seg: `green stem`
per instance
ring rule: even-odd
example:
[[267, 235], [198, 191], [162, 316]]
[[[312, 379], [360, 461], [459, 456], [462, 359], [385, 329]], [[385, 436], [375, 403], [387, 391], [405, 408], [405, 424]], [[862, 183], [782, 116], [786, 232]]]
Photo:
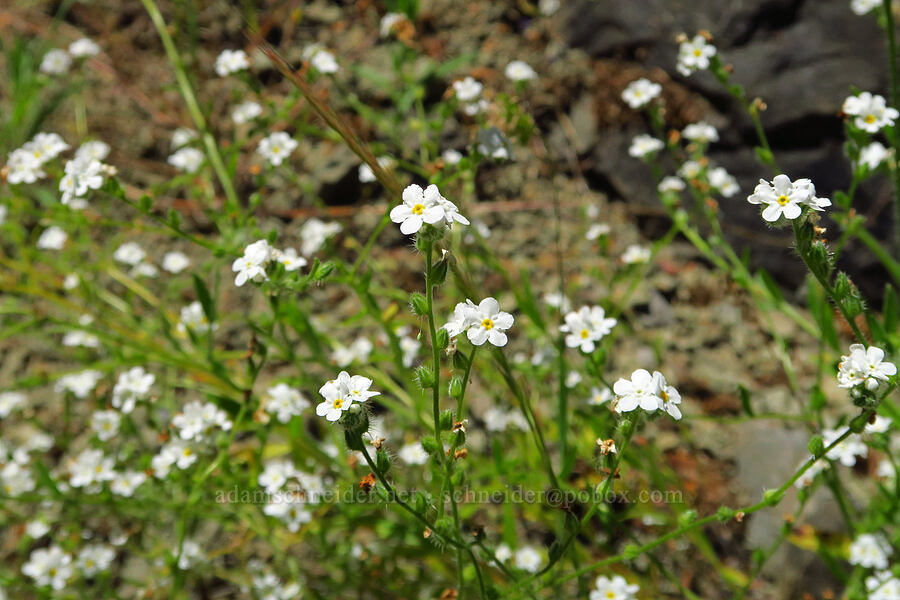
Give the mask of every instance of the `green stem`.
[[214, 138], [209, 130], [205, 119], [195, 96], [179, 53], [167, 28], [165, 21], [154, 0], [141, 0], [153, 23], [161, 40], [168, 58], [175, 71], [176, 80], [195, 126], [200, 131], [207, 156], [225, 193], [228, 204], [232, 211], [239, 207], [239, 200], [231, 179], [220, 154]]
[[426, 265], [425, 278], [427, 313], [429, 332], [429, 338], [432, 351], [433, 372], [432, 403], [435, 437], [438, 448], [438, 463], [442, 464], [444, 460], [444, 454], [440, 424], [440, 350], [437, 345], [433, 301], [433, 293], [434, 289], [432, 263], [433, 253], [433, 243], [429, 241], [426, 250]]

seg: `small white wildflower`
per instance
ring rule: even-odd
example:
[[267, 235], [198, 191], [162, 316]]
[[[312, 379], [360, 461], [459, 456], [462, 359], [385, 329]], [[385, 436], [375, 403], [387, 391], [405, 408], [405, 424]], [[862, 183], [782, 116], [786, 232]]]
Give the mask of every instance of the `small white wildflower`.
[[341, 346], [336, 347], [332, 354], [332, 362], [341, 367], [347, 367], [354, 362], [366, 363], [370, 354], [374, 348], [372, 342], [366, 338], [362, 337], [352, 342], [349, 347]]
[[740, 192], [740, 188], [735, 177], [730, 174], [722, 167], [716, 167], [709, 170], [707, 174], [709, 183], [713, 188], [717, 189], [722, 196], [729, 198]]
[[469, 75], [463, 79], [455, 81], [452, 85], [456, 96], [459, 101], [468, 103], [476, 100], [481, 96], [483, 89], [483, 85]]
[[588, 229], [585, 235], [586, 239], [590, 241], [594, 241], [611, 233], [611, 227], [605, 223], [597, 223], [591, 225]]
[[708, 69], [710, 65], [710, 59], [717, 54], [716, 47], [708, 43], [706, 39], [700, 35], [696, 35], [693, 39], [682, 42], [679, 47], [677, 63], [676, 67], [679, 73], [685, 76], [689, 76], [696, 71]]
[[311, 218], [304, 223], [299, 232], [302, 240], [301, 249], [301, 253], [305, 256], [310, 256], [318, 251], [325, 243], [327, 239], [342, 231], [341, 225], [337, 223], [327, 223], [315, 218]]
[[91, 427], [97, 435], [100, 440], [104, 441], [108, 441], [118, 434], [121, 418], [118, 412], [111, 410], [95, 411], [91, 418]]
[[682, 164], [678, 171], [678, 174], [685, 179], [690, 180], [697, 179], [702, 173], [704, 169], [703, 165], [697, 161], [689, 160]]
[[871, 434], [879, 434], [888, 432], [892, 423], [892, 419], [888, 417], [884, 417], [880, 415], [876, 415], [874, 421], [865, 425], [864, 432]]
[[664, 143], [658, 139], [646, 134], [640, 134], [634, 138], [628, 152], [631, 157], [640, 158], [659, 151], [664, 147]]
[[714, 126], [704, 121], [699, 122], [687, 125], [682, 132], [682, 136], [686, 139], [706, 144], [719, 141], [719, 137], [717, 129]]
[[28, 468], [15, 461], [6, 464], [0, 471], [0, 488], [6, 496], [16, 496], [34, 490], [35, 486], [35, 481]]
[[68, 48], [69, 54], [74, 57], [79, 58], [98, 55], [100, 51], [100, 47], [92, 40], [88, 38], [82, 38], [71, 43]]
[[442, 154], [442, 158], [445, 164], [450, 165], [456, 165], [462, 160], [463, 156], [460, 152], [454, 149], [446, 149]]
[[512, 551], [508, 545], [504, 543], [497, 546], [494, 554], [496, 558], [499, 562], [504, 563], [512, 557], [513, 555]]
[[528, 546], [524, 546], [516, 551], [514, 557], [516, 568], [529, 572], [534, 573], [538, 571], [542, 563], [542, 558], [539, 552], [534, 547]]
[[666, 378], [658, 371], [654, 371], [653, 376], [657, 390], [657, 393], [661, 400], [660, 409], [668, 413], [673, 419], [679, 420], [683, 417], [679, 406], [681, 403], [681, 397], [676, 388], [667, 384]]
[[354, 402], [363, 403], [371, 397], [381, 393], [369, 390], [373, 380], [357, 375], [352, 376], [345, 371], [341, 371], [336, 379], [327, 382], [320, 388], [319, 393], [325, 399], [316, 408], [316, 414], [323, 417], [332, 422], [337, 421], [345, 411], [349, 410]]
[[611, 578], [604, 576], [599, 576], [595, 581], [595, 589], [590, 591], [589, 600], [635, 600], [636, 595], [640, 588], [638, 584], [628, 584], [626, 580], [620, 575], [615, 575]]
[[572, 304], [570, 299], [564, 294], [560, 292], [551, 292], [544, 294], [543, 299], [546, 304], [558, 310], [563, 313], [567, 313], [571, 310]]
[[133, 411], [136, 401], [145, 399], [149, 394], [151, 388], [155, 381], [155, 375], [146, 372], [143, 368], [138, 366], [130, 369], [120, 375], [113, 389], [112, 406], [119, 409], [124, 413], [127, 414]]
[[264, 514], [277, 518], [287, 527], [288, 531], [293, 533], [299, 530], [300, 526], [312, 520], [312, 514], [306, 508], [306, 501], [300, 494], [294, 493], [276, 494], [263, 509]]
[[131, 497], [137, 488], [146, 481], [147, 476], [143, 472], [133, 471], [124, 471], [126, 472], [116, 473], [110, 482], [110, 489], [112, 493], [125, 497]]
[[252, 101], [247, 101], [235, 106], [231, 115], [235, 124], [240, 125], [246, 123], [255, 119], [262, 114], [262, 105]]
[[203, 163], [205, 156], [203, 152], [195, 148], [186, 147], [178, 150], [170, 156], [168, 158], [167, 162], [177, 169], [189, 173], [195, 173]]
[[[361, 183], [371, 183], [376, 181], [376, 177], [374, 172], [368, 164], [364, 163], [359, 166], [358, 173], [358, 178]], [[392, 166], [393, 160], [389, 157], [378, 157], [376, 160], [379, 166], [385, 168]]]
[[79, 553], [76, 561], [76, 565], [85, 577], [91, 577], [101, 572], [108, 570], [115, 557], [115, 551], [109, 546], [102, 544], [93, 544], [83, 547]]
[[183, 541], [180, 554], [177, 565], [179, 569], [184, 570], [189, 569], [196, 564], [206, 559], [202, 549], [197, 542], [187, 539]]
[[428, 453], [427, 453], [419, 442], [415, 442], [402, 446], [398, 451], [398, 457], [405, 463], [411, 465], [423, 465], [428, 461], [429, 457]]
[[892, 548], [882, 536], [878, 534], [869, 534], [867, 533], [858, 535], [851, 544], [849, 550], [849, 559], [850, 564], [857, 565], [865, 568], [886, 569], [888, 566], [888, 560], [893, 552]]
[[263, 487], [268, 495], [274, 494], [285, 486], [289, 479], [293, 477], [297, 470], [293, 463], [287, 460], [267, 462], [263, 471], [258, 478], [259, 485]]
[[781, 174], [775, 177], [771, 183], [761, 180], [747, 200], [750, 204], [763, 204], [767, 206], [762, 213], [763, 218], [769, 222], [778, 221], [782, 216], [787, 219], [792, 220], [800, 216], [802, 211], [802, 206], [807, 205], [813, 197], [811, 189], [811, 182], [807, 179], [802, 179], [792, 182], [788, 176]]
[[410, 184], [403, 192], [402, 197], [403, 203], [393, 208], [390, 213], [390, 219], [395, 223], [399, 223], [401, 233], [408, 235], [418, 232], [424, 224], [436, 225], [445, 219], [444, 209], [441, 203], [442, 197], [436, 185], [430, 185], [424, 190], [416, 184]]
[[639, 407], [650, 412], [655, 411], [662, 405], [663, 401], [659, 395], [658, 380], [645, 369], [638, 369], [632, 373], [630, 381], [623, 378], [618, 379], [613, 386], [614, 392], [618, 397], [614, 409], [619, 413], [632, 411]]
[[658, 186], [658, 190], [660, 193], [671, 192], [679, 192], [686, 189], [686, 184], [682, 179], [676, 176], [665, 176], [660, 182]]
[[511, 314], [501, 311], [499, 304], [494, 298], [488, 297], [481, 301], [478, 306], [470, 309], [469, 320], [466, 332], [468, 339], [475, 345], [479, 346], [489, 341], [492, 345], [500, 347], [505, 346], [507, 342], [507, 336], [504, 332], [513, 326], [514, 319]]
[[25, 532], [27, 535], [33, 539], [37, 539], [42, 537], [50, 531], [50, 527], [44, 520], [33, 520], [26, 525]]
[[30, 555], [28, 560], [22, 567], [22, 573], [31, 578], [39, 586], [50, 586], [55, 590], [61, 590], [65, 588], [68, 580], [73, 576], [72, 557], [56, 545], [47, 548], [40, 548], [33, 551]]
[[[210, 324], [204, 312], [200, 302], [195, 301], [190, 304], [182, 308], [180, 312], [180, 320], [177, 326], [177, 331], [181, 336], [186, 336], [188, 328], [196, 333], [206, 333], [210, 328]], [[217, 329], [217, 325], [212, 325], [213, 330]]]
[[267, 137], [261, 140], [257, 150], [271, 165], [276, 166], [280, 165], [298, 146], [298, 142], [292, 138], [285, 132], [281, 131], [272, 133]]
[[67, 467], [70, 476], [69, 483], [72, 487], [84, 487], [90, 492], [101, 482], [111, 480], [114, 476], [114, 459], [104, 456], [103, 451], [96, 449], [89, 449], [81, 452], [73, 459], [69, 459]]
[[565, 314], [565, 324], [559, 327], [560, 331], [566, 333], [565, 342], [568, 348], [580, 348], [581, 352], [590, 353], [594, 351], [598, 342], [609, 333], [617, 321], [611, 318], [606, 318], [603, 307], [598, 306], [582, 306], [578, 311]]
[[38, 249], [53, 250], [60, 250], [68, 239], [68, 235], [60, 228], [56, 226], [51, 226], [42, 233], [38, 240], [36, 245]]
[[[833, 448], [826, 453], [826, 457], [831, 460], [837, 461], [845, 466], [850, 467], [854, 466], [858, 457], [866, 458], [868, 451], [868, 447], [863, 443], [860, 434], [852, 433]], [[832, 444], [845, 433], [849, 429], [845, 427], [840, 429], [826, 429], [822, 431], [822, 435], [824, 446], [827, 447]]]
[[258, 282], [268, 278], [265, 270], [273, 255], [273, 249], [265, 239], [252, 243], [245, 248], [243, 256], [232, 262], [232, 268], [233, 272], [237, 273], [235, 280], [235, 285], [239, 287], [243, 285], [247, 280]]
[[[828, 467], [827, 461], [823, 460], [818, 460], [812, 464], [812, 466], [806, 471], [803, 474], [794, 484], [796, 488], [801, 489], [812, 485], [816, 476]], [[802, 464], [804, 464], [808, 461], [804, 460]]]
[[588, 404], [595, 406], [603, 405], [612, 399], [612, 393], [609, 388], [603, 387], [604, 388], [592, 387], [590, 391], [590, 395], [588, 399]]
[[326, 74], [332, 74], [338, 72], [339, 66], [333, 54], [325, 49], [319, 44], [311, 44], [306, 47], [302, 54], [302, 60], [310, 62], [311, 66], [321, 73]]
[[531, 66], [520, 60], [511, 61], [506, 67], [505, 72], [506, 77], [515, 82], [531, 80], [537, 78], [537, 74]]
[[307, 265], [308, 261], [303, 257], [298, 254], [296, 249], [291, 247], [274, 253], [274, 259], [279, 263], [283, 265], [286, 271], [290, 272], [295, 271]]
[[583, 379], [581, 373], [575, 370], [570, 370], [567, 374], [563, 384], [569, 389], [573, 389], [580, 384]]
[[86, 398], [95, 387], [102, 376], [101, 372], [94, 370], [86, 370], [81, 372], [66, 375], [58, 379], [54, 388], [57, 393], [62, 393], [67, 392], [71, 393], [77, 398], [82, 399]]
[[850, 6], [852, 11], [857, 15], [861, 16], [866, 14], [883, 4], [882, 0], [851, 0]]
[[620, 259], [626, 264], [636, 264], [645, 263], [649, 261], [651, 257], [651, 251], [649, 248], [635, 244], [633, 244], [628, 246]]
[[873, 391], [877, 389], [881, 382], [886, 382], [898, 372], [895, 364], [884, 360], [885, 354], [882, 349], [874, 346], [865, 347], [860, 344], [852, 344], [850, 348], [850, 354], [842, 357], [837, 377], [839, 388], [851, 388], [863, 382], [868, 390]]
[[395, 25], [407, 19], [406, 14], [395, 12], [389, 12], [382, 17], [380, 23], [380, 36], [383, 38], [390, 37]]
[[628, 84], [622, 94], [622, 99], [633, 109], [637, 109], [645, 105], [658, 96], [661, 92], [662, 88], [660, 84], [652, 82], [644, 77]]
[[244, 70], [250, 67], [249, 59], [243, 50], [234, 50], [226, 49], [218, 56], [215, 62], [215, 71], [220, 77], [224, 77], [230, 74]]
[[135, 266], [141, 262], [146, 256], [146, 252], [135, 242], [126, 242], [118, 247], [114, 253], [113, 258], [118, 261], [131, 266]]
[[875, 141], [862, 148], [859, 155], [859, 164], [865, 166], [871, 171], [875, 170], [884, 162], [888, 155], [888, 151], [882, 143]]
[[198, 139], [199, 135], [195, 130], [185, 127], [177, 127], [172, 135], [171, 147], [174, 151], [185, 146]]
[[95, 140], [83, 142], [76, 151], [74, 156], [75, 160], [79, 160], [88, 162], [93, 161], [102, 161], [110, 154], [110, 146], [103, 141]]
[[45, 54], [39, 67], [41, 72], [52, 75], [61, 75], [66, 73], [71, 66], [72, 60], [70, 56], [65, 50], [57, 49], [52, 49]]
[[280, 383], [267, 389], [266, 395], [263, 399], [263, 403], [264, 409], [268, 412], [276, 415], [278, 420], [282, 423], [286, 423], [290, 421], [293, 416], [299, 415], [310, 406], [309, 402], [303, 397], [300, 391], [287, 385], [286, 383]]
[[190, 260], [184, 253], [177, 251], [173, 251], [165, 254], [161, 262], [162, 268], [166, 271], [175, 274], [177, 274], [183, 271], [191, 265]]
[[[5, 392], [0, 392], [0, 418], [7, 418], [13, 411], [18, 409], [25, 405], [27, 397], [23, 393], [16, 391], [9, 391]], [[0, 460], [2, 460], [2, 456], [0, 456]]]
[[845, 114], [856, 117], [853, 122], [856, 127], [870, 133], [875, 133], [884, 128], [893, 126], [895, 120], [900, 116], [900, 112], [893, 108], [888, 106], [884, 97], [880, 95], [874, 95], [869, 92], [863, 92], [856, 96], [850, 96], [844, 100], [842, 109]]

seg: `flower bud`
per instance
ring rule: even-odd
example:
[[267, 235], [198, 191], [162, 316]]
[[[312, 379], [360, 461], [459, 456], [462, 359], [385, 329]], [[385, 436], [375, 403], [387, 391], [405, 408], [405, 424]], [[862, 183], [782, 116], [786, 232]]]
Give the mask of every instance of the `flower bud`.
[[417, 292], [410, 295], [410, 306], [413, 313], [418, 316], [425, 316], [428, 312], [428, 306], [426, 297], [420, 293]]
[[825, 448], [823, 440], [820, 436], [814, 436], [810, 441], [808, 445], [808, 449], [812, 455], [816, 458], [821, 457], [824, 452], [824, 448]]
[[442, 285], [446, 279], [448, 269], [448, 265], [447, 261], [442, 259], [431, 266], [431, 280], [434, 285]]
[[451, 483], [456, 487], [460, 487], [464, 483], [465, 479], [465, 475], [464, 471], [460, 470], [456, 470], [451, 476]]
[[435, 379], [433, 371], [428, 367], [423, 365], [416, 369], [416, 376], [422, 389], [432, 388], [435, 384]]
[[843, 272], [839, 272], [836, 277], [834, 284], [834, 291], [837, 298], [841, 300], [849, 296], [853, 291], [853, 286], [848, 276]]
[[444, 411], [440, 414], [440, 429], [443, 431], [452, 429], [453, 423], [453, 415], [452, 411], [448, 409]]
[[377, 470], [382, 474], [387, 473], [390, 469], [391, 464], [390, 459], [386, 452], [383, 450], [379, 450], [376, 455], [376, 461], [375, 461]]
[[449, 388], [449, 395], [452, 397], [457, 398], [461, 395], [463, 391], [463, 387], [461, 378], [457, 376], [453, 376], [450, 380], [448, 388]]
[[422, 438], [421, 443], [423, 448], [428, 454], [433, 455], [438, 449], [438, 444], [435, 438], [431, 436], [426, 436]]
[[446, 329], [441, 328], [436, 331], [435, 337], [435, 341], [436, 347], [440, 350], [447, 348], [449, 344], [449, 335]]

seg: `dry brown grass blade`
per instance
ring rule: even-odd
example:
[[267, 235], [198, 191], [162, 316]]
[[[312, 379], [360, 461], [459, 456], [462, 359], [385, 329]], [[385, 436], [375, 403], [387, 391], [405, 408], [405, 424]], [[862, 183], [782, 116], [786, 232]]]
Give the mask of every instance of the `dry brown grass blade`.
[[301, 93], [319, 115], [333, 129], [342, 137], [352, 151], [360, 157], [371, 169], [378, 180], [392, 196], [399, 198], [402, 194], [402, 186], [391, 170], [386, 169], [379, 165], [375, 156], [365, 143], [359, 139], [345, 120], [341, 117], [326, 103], [316, 96], [308, 84], [269, 43], [260, 38], [259, 34], [249, 29], [244, 31], [249, 40], [267, 56], [273, 64]]

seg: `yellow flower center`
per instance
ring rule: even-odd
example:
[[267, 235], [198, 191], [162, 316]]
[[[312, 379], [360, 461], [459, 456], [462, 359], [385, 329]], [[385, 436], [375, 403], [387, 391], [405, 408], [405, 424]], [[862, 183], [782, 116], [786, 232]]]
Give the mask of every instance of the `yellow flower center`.
[[343, 398], [336, 398], [333, 402], [333, 408], [337, 409], [341, 409], [341, 408], [343, 404]]
[[661, 390], [660, 394], [662, 398], [665, 402], [668, 402], [669, 401], [669, 397], [666, 391], [665, 390]]
[[273, 154], [277, 154], [281, 152], [281, 148], [278, 146], [274, 146], [270, 149]]
[[424, 209], [425, 208], [423, 204], [420, 203], [413, 205], [412, 210], [413, 214], [419, 215], [423, 213]]
[[872, 114], [868, 114], [870, 115], [865, 116], [864, 121], [868, 124], [872, 124], [876, 122], [876, 116]]
[[185, 448], [183, 451], [183, 456], [187, 457], [192, 455], [192, 450], [189, 448]]
[[583, 329], [580, 333], [580, 337], [583, 339], [587, 339], [589, 336], [589, 332], [587, 329]]
[[494, 326], [494, 322], [489, 318], [484, 318], [481, 324], [484, 328], [488, 330], [492, 329]]
[[693, 52], [694, 56], [696, 57], [700, 57], [702, 54], [702, 50], [699, 48], [695, 48]]
[[780, 195], [777, 199], [778, 204], [782, 206], [784, 206], [788, 204], [789, 203], [789, 199], [787, 195]]

